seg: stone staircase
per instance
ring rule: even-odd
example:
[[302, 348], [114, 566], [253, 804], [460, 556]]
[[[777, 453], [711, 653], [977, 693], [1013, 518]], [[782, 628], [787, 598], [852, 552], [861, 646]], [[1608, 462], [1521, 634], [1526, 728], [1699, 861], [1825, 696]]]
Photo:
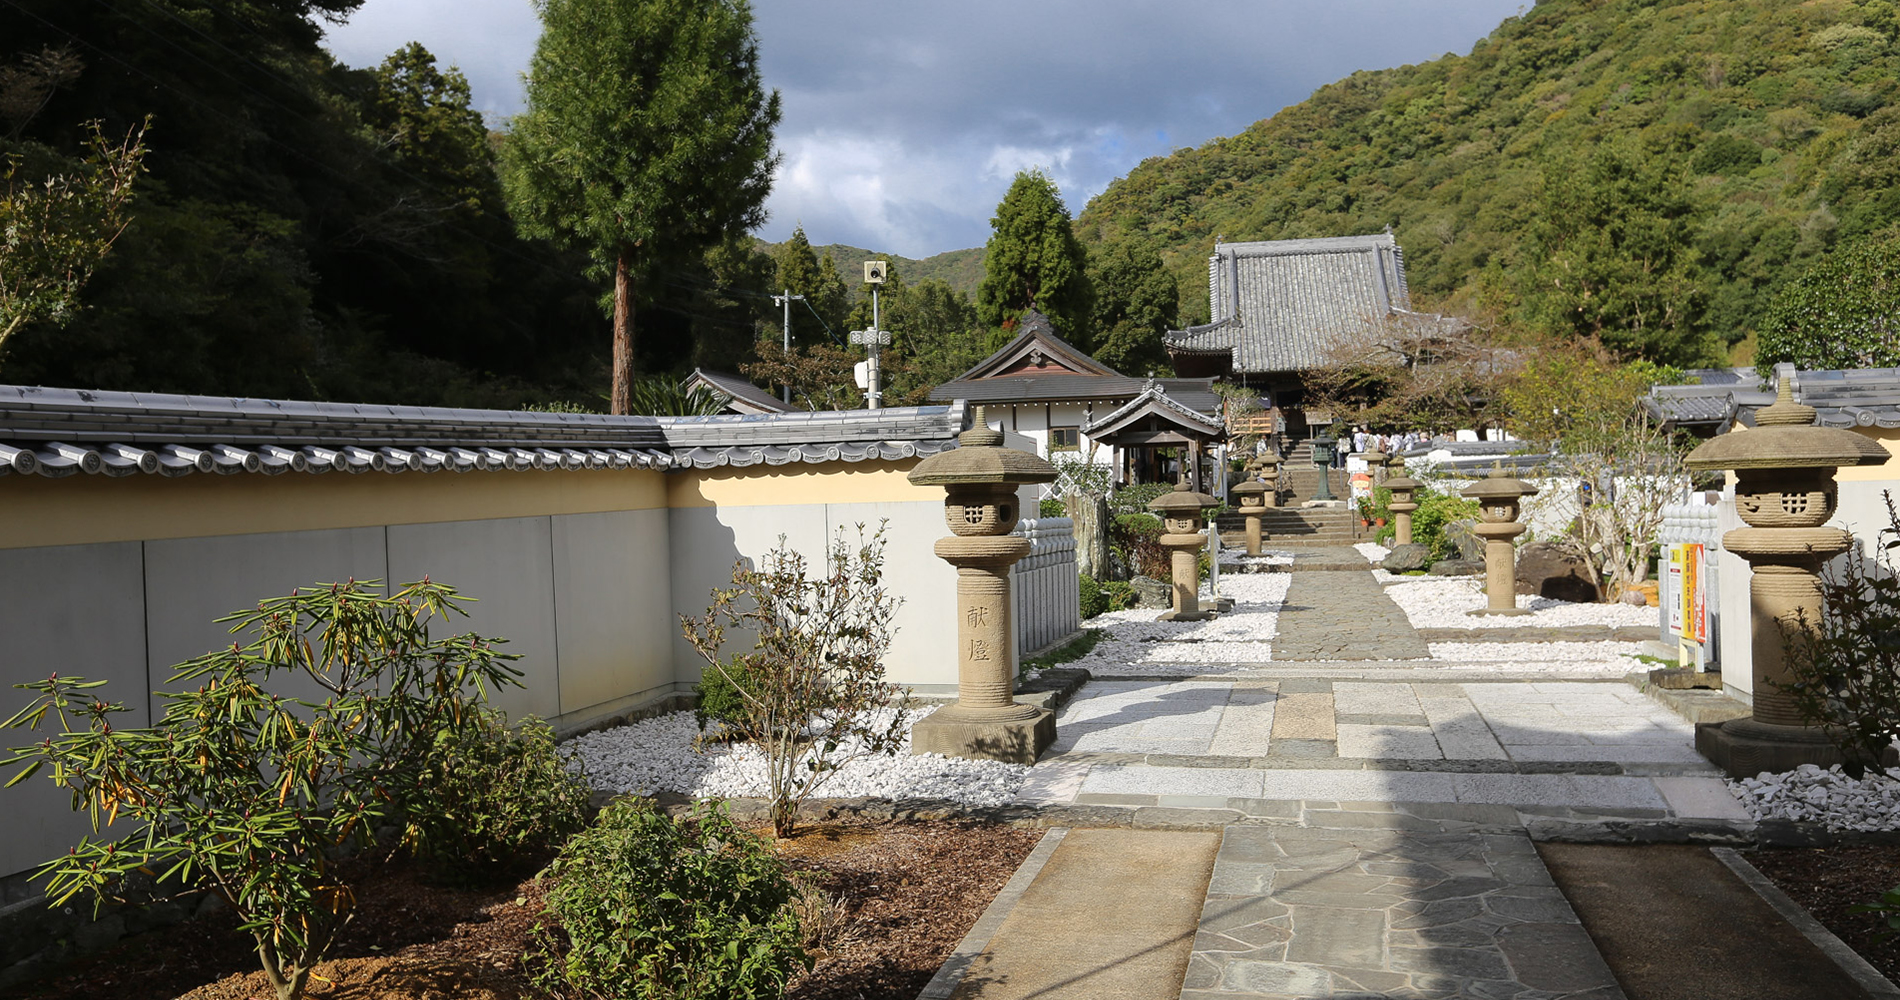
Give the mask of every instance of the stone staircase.
[[[1280, 506], [1266, 509], [1263, 516], [1264, 545], [1276, 549], [1347, 547], [1362, 538], [1356, 514], [1348, 508], [1303, 508], [1299, 505], [1316, 497], [1321, 471], [1327, 475], [1333, 496], [1342, 500], [1350, 496], [1347, 474], [1339, 469], [1319, 470], [1312, 466], [1310, 442], [1302, 442], [1287, 458], [1279, 473]], [[1245, 546], [1245, 519], [1236, 511], [1219, 516], [1217, 520], [1223, 543], [1230, 546]]]

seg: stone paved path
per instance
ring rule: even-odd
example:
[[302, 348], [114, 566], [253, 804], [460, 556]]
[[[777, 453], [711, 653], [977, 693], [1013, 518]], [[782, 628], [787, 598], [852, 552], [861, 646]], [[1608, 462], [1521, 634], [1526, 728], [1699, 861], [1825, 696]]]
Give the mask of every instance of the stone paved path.
[[1367, 570], [1295, 572], [1278, 624], [1279, 634], [1274, 643], [1273, 658], [1277, 661], [1402, 660], [1429, 658], [1429, 651], [1404, 614]]
[[[1430, 660], [1426, 642], [1367, 570], [1337, 569], [1353, 551], [1319, 552], [1311, 570], [1296, 564], [1273, 634], [1256, 638], [1270, 645], [1270, 657], [1244, 664], [1218, 658], [1217, 643], [1202, 643], [1204, 672], [1183, 661], [1180, 675], [1094, 679], [1059, 714], [1057, 744], [1029, 774], [1017, 802], [1059, 809], [1077, 824], [1222, 832], [1178, 997], [1183, 999], [1319, 997], [1468, 997], [1489, 1000], [1609, 1000], [1622, 997], [1602, 958], [1532, 848], [1533, 840], [1724, 836], [1748, 819], [1715, 768], [1693, 751], [1693, 727], [1625, 682], [1536, 657], [1535, 634], [1509, 635], [1491, 661]], [[1052, 973], [1036, 997], [1098, 996]], [[1246, 617], [1234, 616], [1225, 628], [1246, 631]]]

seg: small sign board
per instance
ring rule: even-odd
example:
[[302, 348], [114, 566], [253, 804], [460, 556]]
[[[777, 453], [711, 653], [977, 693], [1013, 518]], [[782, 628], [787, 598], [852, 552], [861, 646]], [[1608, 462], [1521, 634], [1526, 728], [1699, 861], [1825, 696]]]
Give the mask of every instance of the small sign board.
[[1667, 618], [1668, 632], [1692, 643], [1705, 644], [1709, 638], [1709, 619], [1707, 603], [1706, 549], [1703, 545], [1682, 543], [1668, 546], [1662, 592], [1662, 602]]

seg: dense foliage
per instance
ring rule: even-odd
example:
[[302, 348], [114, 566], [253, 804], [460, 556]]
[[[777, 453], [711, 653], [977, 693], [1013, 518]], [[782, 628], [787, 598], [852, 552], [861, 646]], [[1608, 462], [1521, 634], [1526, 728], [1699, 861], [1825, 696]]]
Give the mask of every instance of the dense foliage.
[[[54, 906], [83, 894], [103, 900], [121, 898], [134, 874], [152, 876], [167, 892], [213, 892], [235, 911], [280, 999], [295, 1000], [354, 913], [354, 894], [335, 869], [339, 851], [370, 847], [372, 831], [385, 822], [440, 830], [469, 798], [434, 799], [443, 745], [468, 748], [490, 725], [480, 708], [490, 690], [519, 676], [492, 640], [472, 633], [440, 638], [430, 635], [431, 622], [464, 612], [454, 588], [423, 580], [385, 597], [371, 581], [305, 588], [220, 620], [250, 637], [179, 665], [172, 683], [196, 683], [196, 689], [162, 693], [163, 717], [150, 728], [113, 725], [127, 706], [103, 701], [95, 692], [105, 682], [58, 676], [24, 686], [38, 696], [1, 726], [52, 731], [38, 743], [15, 749], [11, 761], [25, 765], [8, 783], [16, 783], [45, 768], [106, 838], [89, 838], [39, 870]], [[285, 694], [285, 689], [316, 692], [308, 698]]]
[[1090, 288], [1085, 269], [1085, 255], [1073, 232], [1071, 217], [1053, 181], [1038, 171], [1018, 172], [992, 220], [992, 235], [984, 251], [985, 272], [976, 297], [977, 313], [988, 327], [1009, 330], [1024, 312], [1033, 309], [1047, 315], [1059, 336], [1084, 344], [1090, 325]]
[[500, 711], [481, 710], [471, 725], [447, 728], [439, 732], [421, 781], [430, 791], [426, 809], [413, 810], [407, 835], [415, 853], [431, 862], [437, 871], [456, 879], [481, 880], [518, 875], [542, 864], [553, 850], [586, 826], [594, 811], [590, 806], [591, 788], [580, 770], [578, 758], [558, 750], [551, 726], [532, 715], [511, 729]]
[[1468, 54], [1390, 70], [1354, 73], [1237, 135], [1145, 162], [1090, 203], [1076, 225], [1086, 246], [1135, 237], [1160, 250], [1181, 284], [1185, 319], [1205, 319], [1205, 259], [1215, 238], [1255, 240], [1378, 232], [1391, 225], [1405, 252], [1415, 299], [1499, 315], [1517, 326], [1550, 334], [1593, 333], [1614, 349], [1678, 365], [1723, 360], [1726, 348], [1761, 328], [1769, 302], [1791, 276], [1844, 238], [1885, 231], [1900, 217], [1900, 60], [1891, 0], [1795, 4], [1772, 0], [1545, 0], [1504, 24]]
[[1841, 247], [1782, 287], [1771, 304], [1755, 358], [1765, 378], [1776, 362], [1792, 362], [1802, 369], [1900, 366], [1900, 236], [1883, 239], [1864, 238]]
[[543, 930], [540, 950], [530, 958], [537, 985], [559, 997], [611, 997], [629, 1000], [748, 1000], [779, 997], [789, 976], [811, 964], [802, 947], [794, 876], [768, 843], [732, 823], [720, 806], [702, 807], [691, 815], [672, 819], [647, 802], [622, 798], [603, 811], [597, 824], [572, 839], [548, 870], [547, 913], [559, 921], [559, 934]]

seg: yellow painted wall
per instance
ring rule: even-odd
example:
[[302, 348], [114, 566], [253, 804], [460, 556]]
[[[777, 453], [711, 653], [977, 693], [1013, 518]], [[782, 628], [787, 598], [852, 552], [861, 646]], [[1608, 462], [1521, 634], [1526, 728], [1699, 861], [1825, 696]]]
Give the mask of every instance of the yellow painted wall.
[[1890, 429], [1874, 427], [1858, 428], [1854, 431], [1874, 440], [1883, 446], [1890, 456], [1886, 462], [1880, 465], [1847, 467], [1837, 471], [1836, 479], [1840, 482], [1864, 482], [1891, 481], [1900, 476], [1900, 463], [1896, 463], [1891, 456], [1900, 453], [1900, 429]]
[[834, 463], [681, 471], [617, 470], [364, 473], [192, 475], [174, 478], [139, 474], [120, 478], [83, 475], [54, 479], [34, 475], [0, 477], [0, 549], [72, 544], [181, 538], [667, 508], [926, 501], [942, 501], [942, 488], [913, 486], [904, 477], [916, 460], [898, 462]]
[[913, 486], [905, 477], [917, 460], [897, 462], [827, 463], [822, 465], [798, 464], [779, 466], [726, 467], [669, 474], [667, 478], [667, 507], [680, 508], [727, 506], [771, 506], [820, 503], [869, 503], [943, 500], [943, 488]]
[[142, 474], [117, 478], [79, 474], [55, 480], [37, 475], [0, 477], [0, 549], [103, 542], [164, 539], [665, 508], [667, 485], [660, 471], [616, 470], [363, 473], [195, 474], [174, 478]]

